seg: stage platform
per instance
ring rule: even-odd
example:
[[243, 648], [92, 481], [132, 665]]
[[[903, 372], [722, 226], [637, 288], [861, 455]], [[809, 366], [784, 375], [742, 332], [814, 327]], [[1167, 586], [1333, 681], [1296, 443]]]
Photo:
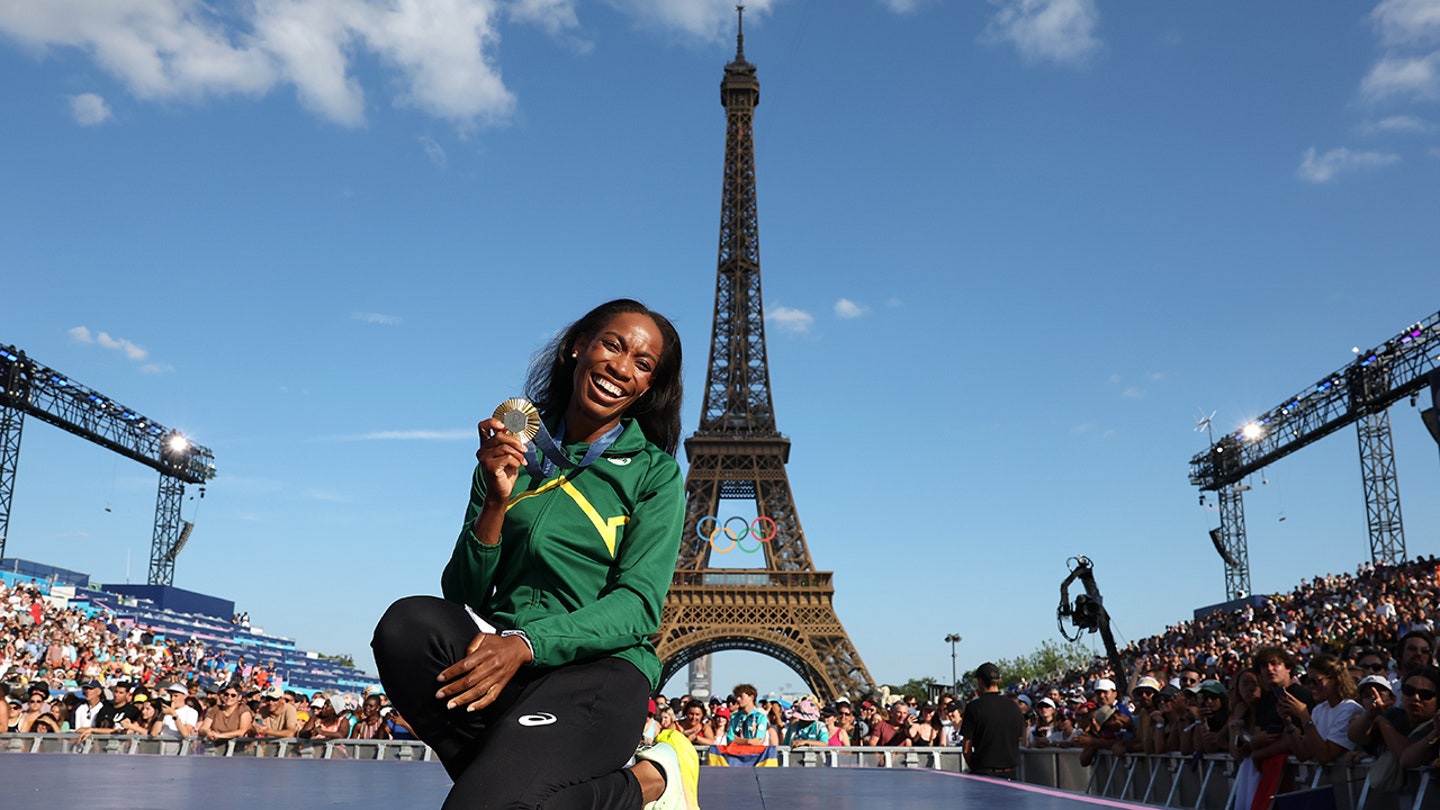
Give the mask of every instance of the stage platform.
[[[0, 754], [0, 789], [6, 807], [87, 808], [94, 810], [169, 810], [186, 807], [214, 810], [332, 806], [376, 810], [439, 808], [451, 783], [439, 764], [333, 760], [43, 754]], [[701, 772], [700, 797], [702, 810], [872, 810], [878, 806], [897, 810], [942, 807], [972, 810], [1001, 807], [1022, 810], [1080, 810], [1088, 806], [1134, 807], [1138, 805], [958, 774], [916, 769], [840, 768], [705, 768]]]

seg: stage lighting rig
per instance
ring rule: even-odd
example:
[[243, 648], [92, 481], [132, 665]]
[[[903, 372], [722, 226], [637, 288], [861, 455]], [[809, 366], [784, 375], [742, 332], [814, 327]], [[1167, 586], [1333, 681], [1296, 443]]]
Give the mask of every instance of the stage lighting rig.
[[1221, 437], [1190, 461], [1189, 481], [1203, 492], [1217, 492], [1221, 516], [1217, 548], [1226, 559], [1226, 590], [1231, 600], [1251, 591], [1241, 483], [1247, 476], [1353, 423], [1357, 425], [1372, 558], [1376, 562], [1406, 558], [1388, 410], [1388, 406], [1433, 384], [1430, 377], [1440, 366], [1440, 312], [1407, 327], [1382, 344], [1370, 349], [1352, 347], [1353, 361], [1302, 390], [1234, 432]]
[[0, 558], [4, 555], [23, 420], [27, 414], [159, 471], [160, 479], [149, 578], [150, 584], [172, 584], [174, 556], [190, 533], [179, 516], [185, 483], [205, 485], [216, 473], [213, 453], [177, 430], [169, 428], [34, 360], [13, 346], [0, 345]]

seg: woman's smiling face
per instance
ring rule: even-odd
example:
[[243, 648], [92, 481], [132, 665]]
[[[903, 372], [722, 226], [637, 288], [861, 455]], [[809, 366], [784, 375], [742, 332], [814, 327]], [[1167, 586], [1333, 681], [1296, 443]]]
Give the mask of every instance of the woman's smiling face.
[[602, 432], [617, 422], [628, 407], [647, 392], [663, 349], [663, 338], [653, 319], [641, 313], [620, 313], [603, 325], [595, 335], [582, 335], [573, 348], [576, 358], [571, 399], [566, 413], [567, 427], [574, 426], [582, 435], [572, 435], [572, 439], [594, 439], [593, 432]]

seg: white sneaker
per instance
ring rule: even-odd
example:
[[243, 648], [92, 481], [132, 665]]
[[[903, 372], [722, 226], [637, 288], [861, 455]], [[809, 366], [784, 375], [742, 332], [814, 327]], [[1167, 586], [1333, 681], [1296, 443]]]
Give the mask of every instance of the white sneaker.
[[636, 753], [637, 759], [650, 761], [661, 769], [666, 781], [665, 789], [659, 798], [645, 805], [643, 810], [699, 810], [697, 798], [698, 776], [698, 756], [693, 747], [682, 735], [662, 732], [655, 744]]

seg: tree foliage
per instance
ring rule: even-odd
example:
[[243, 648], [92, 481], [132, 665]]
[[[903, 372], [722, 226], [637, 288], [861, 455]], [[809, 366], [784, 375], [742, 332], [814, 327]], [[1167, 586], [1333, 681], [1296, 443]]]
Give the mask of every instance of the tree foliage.
[[318, 658], [336, 663], [353, 668], [355, 667], [353, 656], [349, 654], [341, 654], [329, 655], [322, 653], [317, 653]]
[[1047, 640], [1031, 653], [1010, 659], [1001, 659], [995, 662], [1000, 671], [1002, 683], [1007, 685], [1022, 682], [1057, 682], [1071, 671], [1088, 668], [1095, 659], [1101, 656], [1099, 652], [1083, 644], [1060, 643], [1053, 640]]
[[[1002, 685], [1009, 686], [1017, 683], [1056, 682], [1072, 671], [1087, 668], [1101, 655], [1097, 650], [1080, 643], [1062, 643], [1052, 640], [1045, 640], [1033, 652], [1010, 659], [1000, 659], [994, 662], [1000, 671]], [[951, 687], [947, 679], [921, 677], [912, 679], [902, 684], [885, 684], [893, 698], [903, 695], [916, 697], [923, 702], [927, 699], [932, 685], [941, 684], [947, 692]], [[963, 697], [975, 694], [978, 690], [972, 667], [960, 674], [958, 694]], [[878, 699], [879, 695], [871, 696]]]

